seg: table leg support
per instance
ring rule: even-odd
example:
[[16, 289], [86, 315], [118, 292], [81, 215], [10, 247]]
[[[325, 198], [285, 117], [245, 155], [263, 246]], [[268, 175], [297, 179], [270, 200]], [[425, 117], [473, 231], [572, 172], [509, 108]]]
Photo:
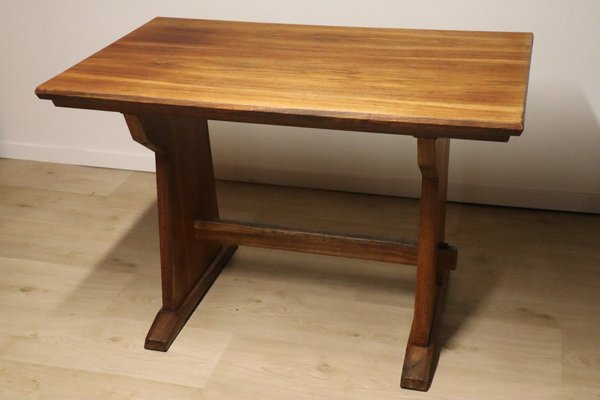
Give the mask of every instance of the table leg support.
[[402, 372], [401, 386], [405, 388], [426, 391], [429, 387], [432, 374], [432, 367], [434, 352], [434, 328], [436, 316], [440, 311], [448, 270], [438, 262], [438, 247], [444, 241], [447, 180], [449, 147], [449, 139], [424, 139], [418, 138], [418, 162], [422, 177], [422, 188], [420, 212], [414, 314]]
[[163, 115], [124, 115], [133, 139], [155, 152], [159, 222], [160, 250], [162, 293], [162, 308], [158, 313], [146, 338], [145, 348], [154, 350], [167, 351], [170, 346], [235, 250], [237, 246], [223, 246], [219, 243], [194, 239], [194, 219], [215, 219], [219, 218], [207, 122], [203, 119]]

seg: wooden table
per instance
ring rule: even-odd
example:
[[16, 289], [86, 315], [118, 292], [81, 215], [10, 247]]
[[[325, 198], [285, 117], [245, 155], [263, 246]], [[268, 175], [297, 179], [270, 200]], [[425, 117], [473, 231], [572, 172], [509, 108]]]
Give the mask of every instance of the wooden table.
[[[144, 344], [147, 349], [166, 351], [239, 244], [417, 265], [414, 316], [407, 347], [400, 386], [424, 391], [429, 387], [434, 349], [434, 322], [449, 270], [456, 267], [457, 250], [444, 242], [445, 210], [450, 138], [496, 141], [505, 141], [523, 131], [525, 101], [533, 36], [528, 33], [477, 32], [333, 27], [156, 18], [90, 57], [38, 87], [35, 94], [59, 106], [122, 112], [134, 140], [155, 151], [156, 162], [163, 306], [155, 318]], [[418, 241], [404, 242], [340, 234], [308, 232], [290, 228], [249, 224], [219, 219], [207, 123], [209, 119], [415, 136], [422, 188]]]

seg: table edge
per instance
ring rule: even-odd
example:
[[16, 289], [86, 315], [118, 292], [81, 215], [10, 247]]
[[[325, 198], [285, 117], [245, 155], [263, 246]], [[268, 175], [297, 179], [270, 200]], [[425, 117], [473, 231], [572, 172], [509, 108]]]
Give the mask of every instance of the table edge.
[[224, 105], [199, 106], [182, 104], [178, 105], [126, 100], [100, 98], [50, 93], [40, 89], [41, 85], [34, 91], [39, 98], [51, 100], [56, 106], [63, 107], [118, 112], [126, 114], [163, 114], [192, 116], [209, 120], [214, 120], [325, 129], [404, 135], [433, 138], [440, 137], [474, 140], [507, 142], [511, 136], [519, 136], [524, 130], [523, 120], [517, 124], [485, 125], [485, 121], [454, 121], [455, 124], [438, 124], [435, 120], [417, 119], [389, 119], [353, 113], [345, 115], [333, 112], [329, 114], [321, 113], [317, 114], [308, 110], [244, 108], [238, 109]]
[[[524, 129], [526, 104], [531, 68], [531, 60], [534, 34], [530, 32], [476, 31], [429, 29], [413, 29], [390, 27], [364, 27], [331, 25], [284, 24], [280, 23], [244, 21], [248, 23], [276, 25], [291, 25], [338, 28], [348, 28], [382, 30], [403, 30], [513, 34], [525, 35], [529, 37], [529, 59], [520, 119], [509, 122], [498, 122], [480, 119], [464, 120], [441, 119], [381, 114], [377, 115], [353, 112], [275, 108], [262, 108], [255, 106], [242, 106], [238, 104], [208, 104], [160, 102], [155, 99], [112, 96], [100, 94], [57, 91], [45, 88], [56, 76], [44, 82], [35, 89], [35, 94], [41, 99], [49, 99], [57, 106], [62, 107], [98, 110], [137, 114], [154, 113], [194, 116], [214, 120], [343, 130], [418, 136], [419, 137], [443, 137], [474, 140], [493, 141], [508, 141], [511, 136], [519, 136]], [[188, 20], [195, 21], [204, 19], [180, 18], [157, 16], [125, 35], [120, 40], [156, 20]], [[242, 22], [240, 21], [217, 20], [221, 22]]]

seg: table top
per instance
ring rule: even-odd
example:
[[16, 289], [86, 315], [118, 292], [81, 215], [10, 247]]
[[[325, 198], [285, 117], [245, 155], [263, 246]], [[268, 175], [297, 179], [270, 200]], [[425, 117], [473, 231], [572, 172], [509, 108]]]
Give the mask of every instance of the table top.
[[502, 141], [522, 132], [533, 35], [528, 33], [482, 32], [317, 26], [198, 20], [158, 17], [38, 87], [35, 93], [41, 98], [53, 100], [59, 106], [107, 110], [128, 113], [165, 113], [195, 115], [210, 119], [413, 135], [423, 137], [448, 137]]

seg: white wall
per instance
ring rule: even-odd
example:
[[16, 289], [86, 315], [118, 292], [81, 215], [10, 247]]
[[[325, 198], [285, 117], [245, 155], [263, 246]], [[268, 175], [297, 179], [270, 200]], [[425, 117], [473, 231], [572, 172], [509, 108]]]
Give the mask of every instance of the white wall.
[[[121, 116], [114, 113], [54, 108], [50, 102], [38, 100], [33, 94], [36, 86], [157, 15], [255, 21], [362, 26], [479, 30], [530, 31], [535, 34], [533, 59], [525, 131], [522, 137], [511, 139], [509, 143], [452, 141], [449, 196], [451, 200], [555, 209], [600, 212], [600, 0], [514, 0], [494, 1], [472, 0], [371, 0], [259, 1], [151, 0], [0, 0], [0, 156], [122, 168], [151, 170], [154, 159], [149, 151], [131, 141]], [[218, 176], [225, 178], [410, 196], [418, 195], [419, 187], [414, 138], [394, 136], [211, 122], [211, 137]]]

